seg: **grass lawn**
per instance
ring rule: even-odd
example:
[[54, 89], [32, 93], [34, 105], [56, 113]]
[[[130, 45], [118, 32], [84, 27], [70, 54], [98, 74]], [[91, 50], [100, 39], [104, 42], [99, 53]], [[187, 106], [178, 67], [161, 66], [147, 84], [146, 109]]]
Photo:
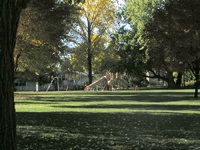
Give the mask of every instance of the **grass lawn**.
[[138, 91], [89, 92], [16, 92], [15, 97], [17, 116], [18, 149], [21, 150], [200, 150], [200, 99], [193, 98], [194, 90], [140, 90]]

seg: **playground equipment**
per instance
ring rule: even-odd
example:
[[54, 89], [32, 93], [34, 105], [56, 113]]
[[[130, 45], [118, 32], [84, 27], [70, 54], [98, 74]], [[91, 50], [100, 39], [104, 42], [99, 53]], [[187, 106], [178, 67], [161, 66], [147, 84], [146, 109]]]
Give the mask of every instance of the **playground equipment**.
[[46, 90], [46, 92], [49, 90], [54, 81], [57, 81], [57, 89], [59, 92], [59, 81], [58, 77], [54, 77], [51, 81], [49, 85]]
[[118, 81], [121, 80], [121, 75], [118, 73], [106, 73], [106, 75], [101, 77], [101, 78], [95, 81], [91, 84], [85, 87], [85, 91], [89, 91], [90, 90], [93, 88], [94, 88], [98, 85], [103, 84], [104, 88], [102, 89], [111, 90], [113, 89], [113, 85]]
[[93, 88], [97, 85], [103, 82], [107, 82], [107, 80], [106, 76], [104, 76], [99, 79], [95, 81], [91, 84], [85, 87], [85, 90], [88, 91], [92, 88]]

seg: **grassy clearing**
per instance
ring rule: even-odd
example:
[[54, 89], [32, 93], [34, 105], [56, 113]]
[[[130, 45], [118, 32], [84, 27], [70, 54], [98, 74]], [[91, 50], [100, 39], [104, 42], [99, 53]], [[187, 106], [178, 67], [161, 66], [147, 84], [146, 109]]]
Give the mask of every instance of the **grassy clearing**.
[[122, 150], [148, 150], [152, 149], [159, 150], [189, 150], [200, 149], [200, 99], [193, 99], [193, 90], [142, 90], [140, 91], [126, 91], [104, 92], [19, 92], [15, 93], [16, 110], [17, 112], [18, 146], [20, 150], [69, 150], [67, 149], [76, 150]]

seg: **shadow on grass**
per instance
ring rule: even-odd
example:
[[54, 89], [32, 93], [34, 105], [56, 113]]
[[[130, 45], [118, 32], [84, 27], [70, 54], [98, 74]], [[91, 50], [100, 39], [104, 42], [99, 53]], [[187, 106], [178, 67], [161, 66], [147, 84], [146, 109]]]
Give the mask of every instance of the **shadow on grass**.
[[117, 150], [172, 150], [192, 150], [200, 148], [200, 138], [199, 134], [200, 126], [200, 115], [184, 115], [164, 114], [158, 115], [140, 113], [130, 114], [124, 114], [118, 113], [114, 114], [108, 113], [17, 113], [18, 137], [17, 135], [18, 143], [18, 149], [23, 150], [27, 149], [30, 150], [66, 150], [70, 149], [77, 150]]
[[[94, 113], [60, 112], [43, 113], [29, 112], [17, 112], [17, 126], [18, 134], [17, 138], [19, 150], [191, 150], [200, 149], [200, 137], [199, 133], [200, 129], [200, 115], [190, 114], [166, 113], [158, 113], [154, 114], [142, 113], [100, 113]], [[25, 99], [16, 100], [16, 105], [43, 104], [41, 105], [52, 104], [47, 107], [56, 107], [66, 109], [71, 108], [80, 109], [84, 108], [88, 109], [96, 109], [101, 108], [105, 109], [109, 108], [124, 109], [141, 109], [154, 111], [159, 110], [194, 110], [199, 111], [199, 106], [191, 105], [186, 105], [179, 103], [179, 105], [171, 105], [163, 104], [162, 102], [190, 101], [199, 100], [192, 98], [193, 94], [189, 92], [148, 92], [138, 91], [136, 92], [96, 92], [74, 93], [66, 93], [61, 95], [51, 95], [47, 97], [39, 94], [35, 95], [33, 94], [30, 101]], [[115, 104], [114, 101], [131, 102], [136, 102], [137, 105], [129, 104]], [[111, 101], [113, 102], [106, 105], [99, 102], [106, 102]], [[88, 102], [94, 102], [94, 104], [88, 105]], [[71, 106], [67, 106], [71, 103]], [[150, 104], [145, 104], [146, 102]]]

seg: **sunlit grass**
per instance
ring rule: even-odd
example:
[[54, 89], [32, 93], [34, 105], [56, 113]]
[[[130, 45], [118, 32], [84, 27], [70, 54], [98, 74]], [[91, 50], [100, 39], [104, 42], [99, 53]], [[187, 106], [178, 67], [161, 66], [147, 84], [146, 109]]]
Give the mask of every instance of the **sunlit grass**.
[[[144, 90], [140, 91], [134, 91], [96, 92], [38, 92], [40, 93], [34, 92], [22, 92], [16, 93], [16, 108], [17, 112], [76, 112], [99, 113], [134, 113], [138, 112], [149, 113], [181, 113], [200, 114], [199, 108], [192, 106], [200, 106], [200, 101], [191, 97], [190, 96], [192, 92], [191, 90], [174, 90], [176, 91], [170, 90], [153, 90], [149, 91]], [[181, 93], [188, 93], [189, 96], [185, 95], [182, 96]], [[170, 109], [170, 106], [173, 106], [174, 109]], [[179, 93], [179, 95], [176, 94]]]

